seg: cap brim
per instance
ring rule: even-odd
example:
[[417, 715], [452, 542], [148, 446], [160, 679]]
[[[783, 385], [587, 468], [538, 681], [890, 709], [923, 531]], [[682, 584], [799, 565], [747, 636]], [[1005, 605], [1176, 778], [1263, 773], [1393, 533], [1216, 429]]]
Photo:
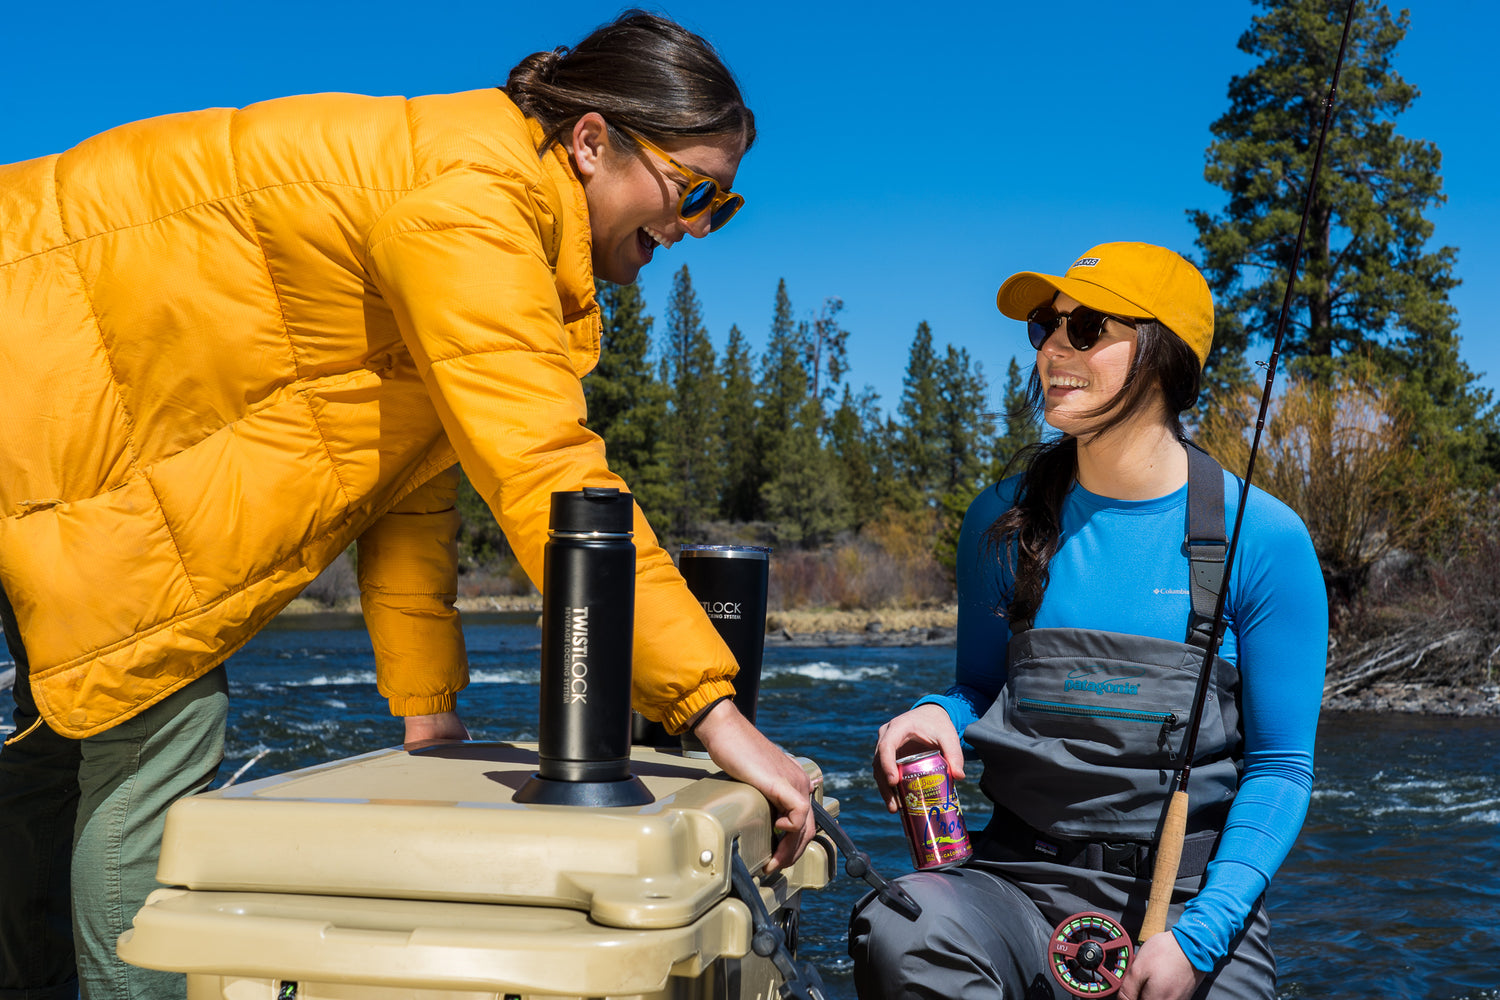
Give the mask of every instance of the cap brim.
[[1030, 272], [1020, 272], [1005, 280], [997, 294], [997, 306], [1002, 314], [1010, 318], [1025, 321], [1034, 309], [1050, 301], [1056, 292], [1062, 292], [1081, 304], [1098, 311], [1133, 318], [1156, 318], [1151, 312], [1110, 290], [1081, 279]]

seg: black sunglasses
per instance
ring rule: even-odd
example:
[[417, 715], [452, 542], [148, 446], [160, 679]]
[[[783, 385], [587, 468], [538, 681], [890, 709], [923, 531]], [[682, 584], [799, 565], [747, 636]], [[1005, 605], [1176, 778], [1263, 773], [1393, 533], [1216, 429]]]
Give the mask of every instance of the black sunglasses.
[[1061, 323], [1066, 319], [1068, 341], [1075, 350], [1085, 352], [1095, 346], [1103, 332], [1106, 320], [1112, 320], [1134, 328], [1133, 322], [1080, 305], [1067, 312], [1058, 311], [1051, 303], [1036, 307], [1028, 316], [1028, 336], [1033, 347], [1039, 350]]

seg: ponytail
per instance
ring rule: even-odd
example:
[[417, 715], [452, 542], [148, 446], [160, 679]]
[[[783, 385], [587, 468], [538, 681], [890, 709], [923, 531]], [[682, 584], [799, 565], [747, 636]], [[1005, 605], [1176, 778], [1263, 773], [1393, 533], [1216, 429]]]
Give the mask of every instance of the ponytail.
[[612, 22], [602, 25], [575, 46], [533, 53], [513, 67], [502, 89], [525, 114], [541, 123], [545, 132], [542, 150], [552, 146], [586, 114], [597, 111], [611, 127], [611, 140], [630, 150], [636, 145], [616, 124], [658, 143], [693, 137], [741, 136], [747, 150], [756, 138], [754, 115], [746, 106], [734, 77], [708, 42], [669, 19], [639, 10], [627, 10]]

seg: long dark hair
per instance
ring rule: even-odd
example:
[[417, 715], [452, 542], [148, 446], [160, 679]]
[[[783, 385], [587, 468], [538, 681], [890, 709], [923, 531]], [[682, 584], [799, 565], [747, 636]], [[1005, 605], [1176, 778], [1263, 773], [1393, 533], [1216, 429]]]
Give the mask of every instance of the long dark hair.
[[660, 143], [688, 137], [742, 136], [747, 150], [756, 138], [754, 115], [746, 106], [733, 75], [708, 42], [670, 19], [632, 8], [594, 31], [576, 45], [531, 54], [511, 70], [503, 89], [524, 113], [540, 122], [545, 132], [542, 151], [553, 145], [588, 112], [599, 112], [610, 126], [610, 140], [632, 152], [638, 145], [616, 125]]
[[[986, 530], [987, 549], [1010, 561], [1014, 583], [1009, 604], [1000, 610], [1010, 621], [1030, 624], [1040, 606], [1048, 583], [1050, 561], [1059, 546], [1062, 504], [1077, 475], [1077, 438], [1068, 435], [1029, 446], [1012, 459], [1009, 468], [1019, 466], [1025, 470], [1013, 505]], [[1180, 415], [1197, 403], [1201, 374], [1198, 360], [1192, 349], [1163, 324], [1143, 318], [1135, 323], [1138, 335], [1135, 353], [1121, 390], [1089, 415], [1103, 418], [1093, 432], [1104, 435], [1150, 404], [1159, 390], [1166, 405], [1169, 425], [1177, 437], [1184, 437]], [[1034, 417], [1040, 416], [1046, 393], [1034, 368], [1027, 387], [1026, 410]]]

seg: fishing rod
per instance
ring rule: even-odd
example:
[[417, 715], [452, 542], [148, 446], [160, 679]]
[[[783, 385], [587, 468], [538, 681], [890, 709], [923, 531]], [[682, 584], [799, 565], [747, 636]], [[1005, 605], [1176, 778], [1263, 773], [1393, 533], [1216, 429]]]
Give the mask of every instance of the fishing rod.
[[[1332, 77], [1324, 105], [1322, 122], [1283, 299], [1276, 327], [1257, 419], [1231, 536], [1226, 550], [1210, 633], [1198, 678], [1182, 754], [1182, 763], [1175, 776], [1156, 849], [1147, 909], [1138, 935], [1141, 943], [1166, 930], [1166, 917], [1181, 863], [1189, 802], [1188, 787], [1215, 656], [1223, 637], [1226, 596], [1256, 461], [1265, 425], [1310, 214], [1357, 0], [1349, 0]], [[1078, 996], [1102, 997], [1117, 992], [1132, 951], [1128, 936], [1118, 924], [1100, 913], [1081, 913], [1068, 918], [1054, 930], [1049, 950], [1049, 965], [1063, 987]]]

